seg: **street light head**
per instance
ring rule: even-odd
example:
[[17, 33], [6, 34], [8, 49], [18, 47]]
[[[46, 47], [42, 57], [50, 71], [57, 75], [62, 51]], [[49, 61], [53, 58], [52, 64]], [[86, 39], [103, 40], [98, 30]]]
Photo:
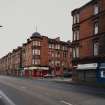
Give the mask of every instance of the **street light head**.
[[0, 27], [4, 27], [2, 26], [0, 26]]

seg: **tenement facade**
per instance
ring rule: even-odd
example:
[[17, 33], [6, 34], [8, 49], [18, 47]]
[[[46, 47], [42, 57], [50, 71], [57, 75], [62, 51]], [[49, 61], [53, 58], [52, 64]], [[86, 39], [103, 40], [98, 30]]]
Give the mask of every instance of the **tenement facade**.
[[3, 74], [17, 76], [34, 77], [43, 77], [44, 75], [51, 74], [55, 76], [63, 76], [64, 72], [68, 71], [69, 72], [70, 72], [72, 68], [71, 59], [72, 50], [71, 47], [71, 42], [69, 41], [67, 42], [61, 41], [59, 37], [54, 39], [49, 38], [46, 36], [42, 36], [40, 33], [36, 32], [32, 34], [32, 35], [28, 40], [27, 38], [27, 42], [22, 45], [22, 46], [15, 49], [10, 53], [9, 53], [5, 56], [0, 59], [0, 73]]
[[73, 27], [72, 25], [73, 33], [73, 40], [72, 44], [73, 56], [73, 61], [72, 59], [73, 65], [73, 79], [77, 81], [79, 80], [80, 81], [97, 82], [105, 82], [105, 0], [92, 0], [83, 6], [72, 11], [73, 21]]

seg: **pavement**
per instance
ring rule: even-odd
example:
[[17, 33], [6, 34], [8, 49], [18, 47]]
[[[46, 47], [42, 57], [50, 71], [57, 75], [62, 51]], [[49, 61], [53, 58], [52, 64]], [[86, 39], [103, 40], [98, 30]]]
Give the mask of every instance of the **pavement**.
[[[105, 89], [100, 89], [86, 86], [78, 85], [67, 84], [50, 80], [51, 79], [39, 79], [33, 80], [21, 78], [17, 78], [4, 76], [0, 76], [0, 90], [2, 94], [1, 93], [2, 98], [4, 94], [4, 99], [3, 101], [1, 97], [0, 104], [1, 105], [7, 105], [5, 104], [1, 102], [3, 102], [8, 101], [6, 102], [11, 103], [15, 105], [105, 105]], [[65, 79], [64, 80], [65, 82]], [[66, 80], [67, 82], [67, 79]]]

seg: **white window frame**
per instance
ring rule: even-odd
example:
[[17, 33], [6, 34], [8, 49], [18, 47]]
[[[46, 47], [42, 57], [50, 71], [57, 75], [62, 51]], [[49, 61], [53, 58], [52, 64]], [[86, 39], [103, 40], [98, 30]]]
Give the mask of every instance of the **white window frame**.
[[36, 40], [33, 41], [33, 46], [40, 46], [41, 44], [41, 42]]
[[34, 55], [40, 55], [40, 49], [34, 49], [32, 50], [33, 54]]
[[72, 49], [73, 57], [74, 58], [76, 58], [75, 48]]
[[56, 48], [55, 47], [53, 43], [52, 45], [52, 49]]
[[55, 56], [54, 52], [51, 52], [51, 56], [54, 57]]
[[74, 15], [73, 18], [73, 24], [79, 23], [80, 20], [79, 13], [78, 13]]
[[73, 24], [77, 23], [76, 22], [76, 15], [74, 15], [73, 18]]
[[57, 60], [55, 62], [56, 67], [58, 64], [59, 66], [61, 62]]
[[76, 15], [77, 19], [77, 23], [79, 23], [80, 19], [80, 17], [79, 13]]
[[95, 35], [98, 34], [99, 30], [99, 25], [97, 21], [95, 24], [94, 22], [94, 33]]
[[73, 33], [73, 41], [78, 40], [79, 40], [79, 34], [80, 34], [79, 30], [75, 30]]
[[35, 63], [35, 59], [32, 59], [32, 63], [34, 66]]
[[99, 6], [100, 5], [96, 4], [94, 6], [94, 15], [97, 15], [99, 12]]
[[35, 65], [39, 65], [40, 63], [40, 59], [35, 59]]
[[79, 55], [79, 47], [76, 47], [76, 56], [78, 59]]
[[78, 58], [79, 56], [79, 47], [76, 47], [72, 49], [73, 51], [73, 58]]
[[49, 44], [49, 48], [52, 48], [52, 46], [53, 45]]

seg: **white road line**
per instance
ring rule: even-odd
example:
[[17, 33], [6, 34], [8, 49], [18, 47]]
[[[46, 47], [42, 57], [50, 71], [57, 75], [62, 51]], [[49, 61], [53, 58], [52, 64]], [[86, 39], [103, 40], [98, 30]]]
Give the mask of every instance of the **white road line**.
[[67, 102], [62, 100], [62, 101], [59, 102], [66, 104], [67, 105], [74, 105]]
[[25, 89], [27, 88], [23, 86], [20, 88]]
[[16, 105], [12, 100], [8, 98], [8, 96], [1, 91], [0, 90], [0, 95], [4, 102], [8, 105]]

